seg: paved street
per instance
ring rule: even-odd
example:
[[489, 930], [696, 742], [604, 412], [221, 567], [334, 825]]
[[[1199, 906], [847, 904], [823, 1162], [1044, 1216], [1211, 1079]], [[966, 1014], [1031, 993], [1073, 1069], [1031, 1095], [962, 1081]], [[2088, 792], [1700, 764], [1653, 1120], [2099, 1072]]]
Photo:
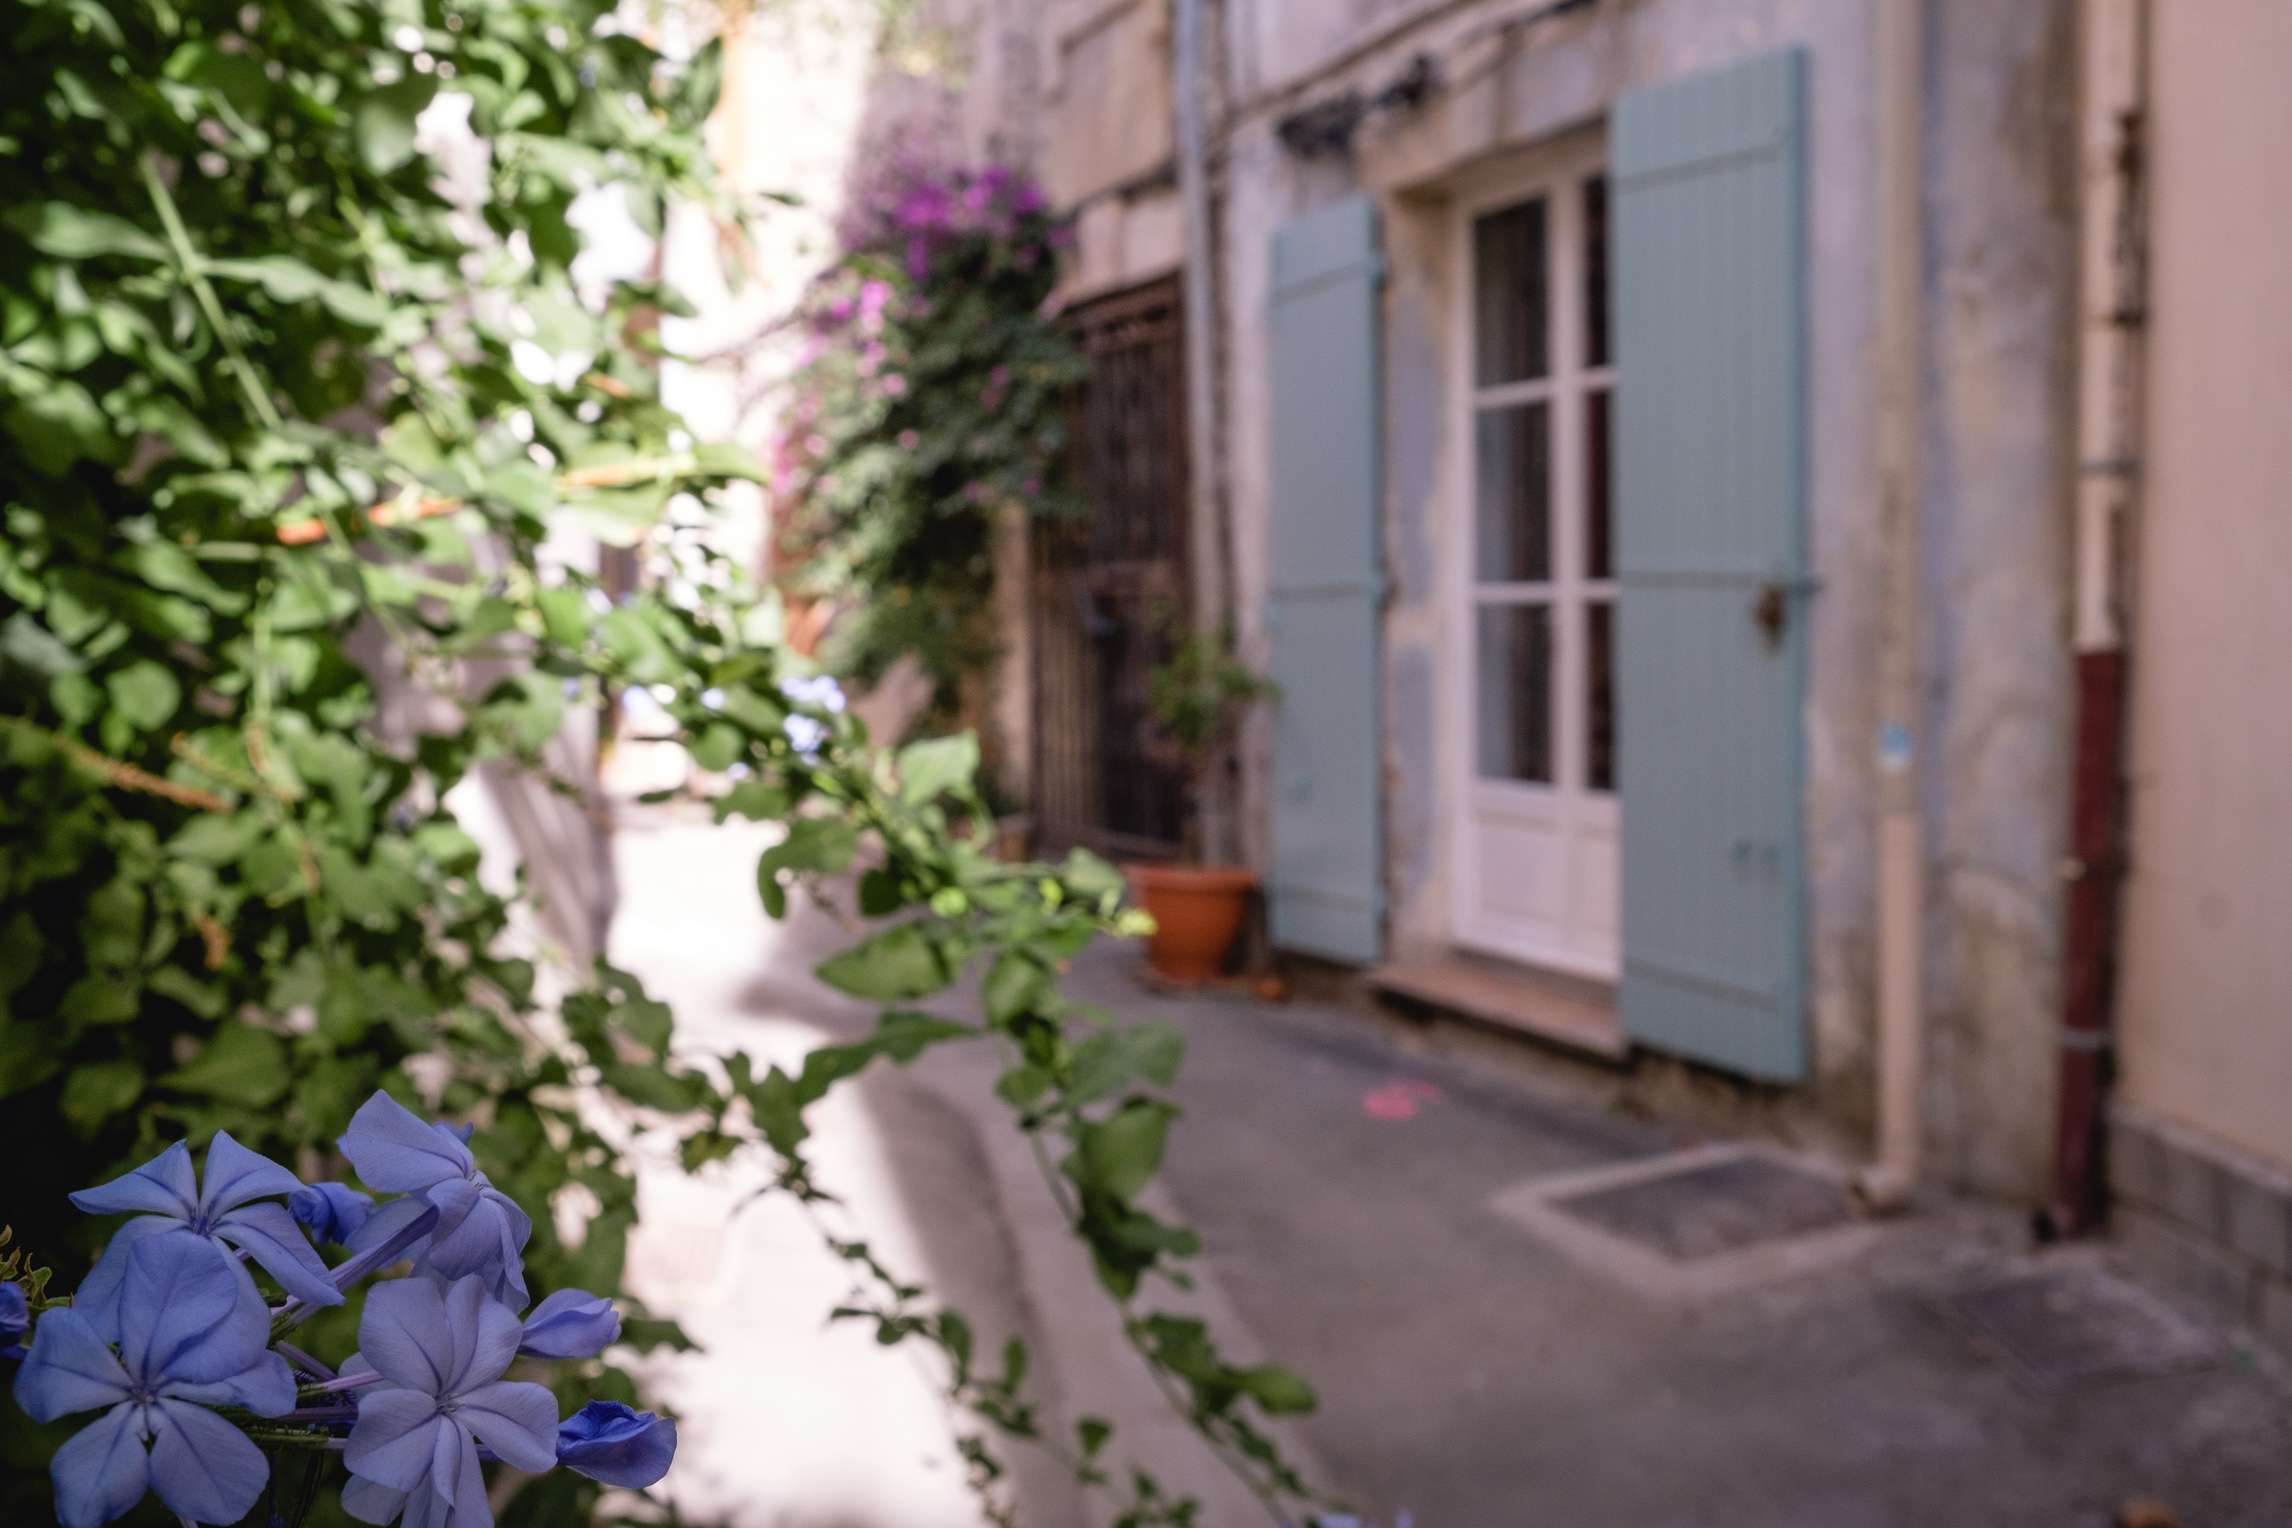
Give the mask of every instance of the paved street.
[[[1508, 1210], [1554, 1183], [1634, 1182], [1695, 1142], [1617, 1111], [1597, 1075], [1488, 1065], [1396, 1023], [1320, 1006], [1156, 997], [1137, 987], [1122, 950], [1085, 962], [1076, 988], [1128, 1013], [1166, 1013], [1190, 1040], [1165, 1189], [1208, 1241], [1202, 1302], [1239, 1352], [1290, 1361], [1314, 1379], [1324, 1403], [1300, 1441], [1323, 1478], [1368, 1510], [1410, 1509], [1421, 1528], [1495, 1528], [1511, 1524], [1748, 1525], [2108, 1525], [2127, 1501], [2153, 1498], [2189, 1528], [2292, 1522], [2292, 1399], [2269, 1364], [2108, 1276], [2090, 1251], [2030, 1262], [2010, 1212], [1950, 1206], [1882, 1227], [1852, 1225], [1786, 1243], [1785, 1262], [1709, 1259], [1751, 1277], [1654, 1287], [1626, 1259]], [[844, 1288], [841, 1274], [788, 1205], [753, 1204], [741, 1168], [692, 1184], [665, 1165], [648, 1173], [632, 1281], [650, 1299], [679, 1307], [709, 1352], [663, 1365], [666, 1394], [689, 1417], [678, 1501], [696, 1520], [809, 1528], [952, 1528], [973, 1523], [943, 1416], [911, 1360], [820, 1319]], [[1052, 1404], [1111, 1416], [1166, 1476], [1204, 1492], [1210, 1528], [1254, 1521], [1136, 1376], [985, 1088], [993, 1068], [954, 1049], [906, 1071], [880, 1070], [818, 1117], [822, 1172], [872, 1244], [971, 1311], [989, 1344], [1009, 1330], [1028, 1336]], [[659, 813], [636, 816], [619, 843], [624, 902], [615, 953], [678, 1004], [688, 1050], [742, 1048], [782, 1058], [866, 1026], [867, 1014], [809, 981], [808, 962], [842, 936], [824, 913], [767, 925], [751, 891], [758, 832]], [[2198, 1346], [2144, 1377], [2047, 1378], [1940, 1308], [1942, 1297], [2025, 1267], [2058, 1268]], [[1055, 1474], [1025, 1474], [1025, 1522], [1057, 1528], [1091, 1520]], [[1742, 1235], [1747, 1222], [1690, 1224], [1692, 1235]]]

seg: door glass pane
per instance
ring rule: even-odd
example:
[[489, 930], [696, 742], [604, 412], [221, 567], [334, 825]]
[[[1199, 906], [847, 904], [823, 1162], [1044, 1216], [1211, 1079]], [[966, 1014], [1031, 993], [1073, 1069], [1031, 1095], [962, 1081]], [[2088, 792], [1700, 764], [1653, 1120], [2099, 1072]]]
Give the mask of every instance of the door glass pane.
[[1616, 749], [1614, 719], [1614, 657], [1615, 603], [1604, 598], [1587, 604], [1586, 745], [1585, 780], [1593, 790], [1613, 791], [1615, 787]]
[[1478, 218], [1475, 224], [1475, 277], [1476, 383], [1485, 386], [1543, 377], [1549, 372], [1546, 202], [1540, 198]]
[[1594, 176], [1583, 183], [1584, 211], [1585, 332], [1587, 339], [1587, 364], [1594, 367], [1609, 365], [1607, 195], [1607, 183], [1604, 176]]
[[1586, 393], [1584, 577], [1594, 580], [1612, 579], [1611, 418], [1611, 391], [1604, 388]]
[[1481, 777], [1549, 784], [1552, 778], [1552, 650], [1549, 606], [1534, 604], [1480, 606], [1476, 613], [1477, 764]]
[[1542, 402], [1478, 412], [1475, 419], [1476, 455], [1476, 581], [1483, 583], [1536, 582], [1551, 577], [1549, 408]]

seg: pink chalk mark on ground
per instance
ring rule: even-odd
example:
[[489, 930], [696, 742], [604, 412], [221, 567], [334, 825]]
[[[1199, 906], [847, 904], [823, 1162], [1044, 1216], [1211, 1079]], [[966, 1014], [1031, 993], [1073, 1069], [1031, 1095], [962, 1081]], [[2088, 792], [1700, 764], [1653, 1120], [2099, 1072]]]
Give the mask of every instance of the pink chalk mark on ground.
[[1394, 1080], [1369, 1090], [1362, 1098], [1362, 1112], [1370, 1118], [1386, 1121], [1400, 1121], [1416, 1117], [1426, 1103], [1438, 1101], [1442, 1096], [1441, 1088], [1429, 1081], [1411, 1078]]

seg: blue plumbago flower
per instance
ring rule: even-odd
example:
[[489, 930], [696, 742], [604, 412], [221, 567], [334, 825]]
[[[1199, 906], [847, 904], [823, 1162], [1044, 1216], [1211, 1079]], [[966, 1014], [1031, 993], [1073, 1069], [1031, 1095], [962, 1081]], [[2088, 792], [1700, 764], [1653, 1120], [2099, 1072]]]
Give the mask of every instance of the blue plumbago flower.
[[339, 1183], [324, 1181], [298, 1188], [289, 1196], [288, 1207], [294, 1219], [307, 1229], [315, 1242], [348, 1245], [373, 1212], [373, 1198]]
[[677, 1444], [676, 1423], [650, 1412], [639, 1412], [620, 1402], [593, 1400], [558, 1426], [556, 1460], [565, 1466], [608, 1485], [632, 1489], [645, 1489], [662, 1479], [670, 1467]]
[[[790, 679], [782, 682], [780, 688], [789, 701], [815, 707], [832, 714], [841, 713], [846, 707], [846, 697], [835, 677], [823, 674]], [[798, 713], [786, 718], [784, 730], [792, 748], [800, 755], [808, 758], [815, 756], [829, 735], [828, 726], [816, 717]]]
[[548, 1295], [525, 1316], [519, 1350], [523, 1356], [552, 1359], [576, 1359], [594, 1357], [619, 1338], [621, 1318], [609, 1300], [579, 1289], [563, 1289]]
[[382, 1378], [360, 1395], [343, 1456], [353, 1478], [341, 1497], [346, 1511], [365, 1523], [389, 1523], [403, 1515], [404, 1528], [490, 1528], [493, 1521], [480, 1468], [479, 1445], [518, 1469], [541, 1472], [556, 1463], [556, 1407], [547, 1388], [502, 1378], [516, 1354], [522, 1326], [514, 1311], [489, 1297], [484, 1280], [472, 1274], [445, 1287], [424, 1278], [383, 1283], [369, 1292], [359, 1331], [359, 1358]]
[[14, 1282], [0, 1283], [0, 1359], [18, 1360], [24, 1357], [26, 1350], [21, 1341], [30, 1324], [28, 1301], [22, 1286]]
[[20, 1405], [39, 1422], [101, 1407], [103, 1415], [64, 1444], [50, 1463], [59, 1521], [67, 1528], [97, 1528], [127, 1512], [149, 1489], [187, 1523], [235, 1523], [253, 1507], [269, 1475], [262, 1452], [245, 1434], [206, 1408], [233, 1404], [265, 1416], [281, 1416], [295, 1406], [295, 1382], [285, 1361], [267, 1349], [270, 1313], [231, 1255], [201, 1236], [167, 1235], [143, 1238], [128, 1251], [116, 1301], [117, 1355], [96, 1322], [74, 1306], [45, 1311], [13, 1390]]
[[409, 1250], [417, 1270], [449, 1283], [473, 1274], [482, 1278], [492, 1296], [515, 1311], [528, 1302], [520, 1253], [532, 1231], [529, 1217], [478, 1169], [466, 1144], [467, 1132], [425, 1121], [380, 1091], [360, 1107], [338, 1145], [367, 1187], [409, 1196], [376, 1208], [349, 1245], [354, 1254], [392, 1238], [425, 1209], [437, 1211], [436, 1226]]
[[109, 1183], [70, 1195], [77, 1208], [92, 1214], [132, 1213], [75, 1294], [73, 1308], [96, 1322], [97, 1330], [109, 1338], [118, 1335], [112, 1319], [132, 1247], [161, 1236], [239, 1249], [271, 1275], [287, 1293], [314, 1306], [340, 1304], [344, 1297], [329, 1279], [328, 1271], [284, 1206], [266, 1201], [295, 1192], [302, 1185], [288, 1170], [237, 1143], [227, 1132], [218, 1132], [207, 1152], [202, 1181], [195, 1178], [188, 1147], [180, 1141], [141, 1167]]

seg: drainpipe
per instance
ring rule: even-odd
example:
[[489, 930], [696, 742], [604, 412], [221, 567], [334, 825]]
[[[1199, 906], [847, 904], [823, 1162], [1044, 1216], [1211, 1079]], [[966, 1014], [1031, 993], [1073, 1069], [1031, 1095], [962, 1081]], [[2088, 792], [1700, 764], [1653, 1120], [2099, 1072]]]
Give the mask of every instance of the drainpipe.
[[1921, 1172], [1924, 1091], [1924, 840], [1916, 755], [1921, 709], [1919, 602], [1923, 561], [1920, 526], [1923, 365], [1920, 331], [1923, 272], [1923, 102], [1925, 46], [1924, 0], [1884, 0], [1877, 13], [1875, 70], [1879, 241], [1879, 451], [1880, 533], [1884, 559], [1879, 664], [1879, 796], [1876, 887], [1878, 1080], [1875, 1162], [1855, 1180], [1855, 1196], [1866, 1210], [1886, 1214], [1907, 1204]]
[[[1185, 265], [1182, 284], [1184, 377], [1189, 474], [1188, 541], [1196, 628], [1214, 634], [1225, 631], [1231, 616], [1225, 587], [1229, 550], [1217, 495], [1219, 447], [1215, 399], [1216, 319], [1212, 284], [1214, 251], [1204, 100], [1206, 83], [1203, 0], [1174, 0], [1172, 77], [1180, 196], [1185, 232]], [[1207, 863], [1224, 863], [1238, 858], [1233, 761], [1224, 759], [1206, 770], [1200, 785], [1201, 851]]]
[[2054, 1188], [2037, 1226], [2044, 1236], [2069, 1236], [2094, 1228], [2105, 1214], [2105, 1097], [2112, 1070], [2111, 1015], [2118, 894], [2123, 872], [2125, 725], [2131, 536], [2136, 521], [2142, 456], [2140, 340], [2145, 321], [2144, 113], [2148, 33], [2146, 0], [2087, 0], [2082, 41], [2080, 295], [2073, 639], [2077, 669], [2075, 756], [2065, 880], [2061, 1029]]

